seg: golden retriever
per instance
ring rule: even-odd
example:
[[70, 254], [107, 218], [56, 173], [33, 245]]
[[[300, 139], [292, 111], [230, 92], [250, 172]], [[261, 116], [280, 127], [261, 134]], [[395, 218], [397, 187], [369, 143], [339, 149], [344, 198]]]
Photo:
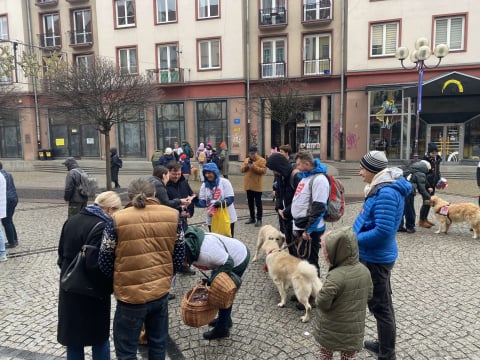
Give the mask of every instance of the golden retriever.
[[265, 225], [260, 228], [257, 239], [256, 251], [252, 262], [256, 262], [258, 256], [262, 250], [263, 243], [267, 240], [272, 240], [276, 241], [279, 247], [281, 247], [285, 241], [285, 236], [278, 230], [274, 226], [270, 225]]
[[454, 222], [467, 222], [473, 230], [473, 239], [476, 239], [480, 233], [480, 207], [472, 203], [465, 203], [451, 204], [437, 196], [432, 196], [430, 200], [426, 202], [433, 207], [435, 215], [440, 224], [439, 229], [434, 233], [447, 233], [451, 224]]
[[195, 181], [199, 181], [200, 179], [199, 172], [199, 168], [195, 167], [196, 166], [191, 166], [191, 175], [193, 176], [193, 180]]
[[281, 301], [276, 305], [279, 307], [284, 307], [287, 299], [287, 290], [292, 287], [299, 302], [304, 305], [306, 313], [301, 318], [302, 323], [310, 321], [311, 306], [309, 302], [310, 295], [316, 299], [318, 293], [322, 287], [322, 283], [317, 274], [317, 268], [305, 260], [292, 256], [285, 250], [281, 250], [276, 241], [267, 239], [263, 244], [263, 248], [267, 253], [266, 261], [269, 275], [276, 286], [280, 295]]

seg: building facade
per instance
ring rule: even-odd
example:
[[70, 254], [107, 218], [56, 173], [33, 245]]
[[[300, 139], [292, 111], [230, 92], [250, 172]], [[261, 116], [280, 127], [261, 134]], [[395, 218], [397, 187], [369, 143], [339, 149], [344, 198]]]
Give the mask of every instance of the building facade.
[[[367, 150], [382, 149], [393, 159], [410, 159], [414, 155], [416, 138], [418, 142], [417, 150], [422, 156], [428, 142], [436, 142], [445, 160], [455, 161], [474, 159], [480, 155], [479, 94], [480, 61], [478, 45], [472, 38], [480, 12], [480, 4], [472, 0], [453, 3], [443, 0], [429, 2], [378, 0], [347, 1], [343, 0], [173, 0], [21, 0], [21, 7], [6, 0], [0, 0], [0, 37], [11, 55], [17, 46], [19, 64], [23, 61], [23, 48], [41, 63], [40, 74], [48, 70], [48, 59], [56, 50], [73, 66], [89, 66], [96, 55], [110, 59], [117, 65], [119, 72], [126, 75], [147, 74], [162, 91], [162, 95], [142, 111], [131, 113], [130, 118], [122, 119], [114, 126], [111, 138], [123, 158], [148, 159], [154, 150], [173, 146], [175, 142], [187, 141], [194, 147], [210, 141], [216, 146], [223, 141], [227, 141], [232, 159], [244, 159], [249, 145], [256, 144], [262, 153], [269, 154], [271, 148], [288, 143], [296, 150], [306, 147], [323, 159], [358, 160]], [[41, 76], [17, 75], [12, 69], [0, 83], [17, 83], [19, 88], [17, 109], [0, 119], [0, 157], [35, 159], [40, 148], [50, 148], [56, 157], [68, 156], [98, 158], [103, 156], [103, 138], [83, 114], [56, 107], [43, 94]], [[266, 111], [268, 99], [263, 95], [265, 84], [277, 80], [299, 83], [298, 94], [309, 107], [300, 114], [293, 114], [290, 122], [282, 125]], [[451, 50], [437, 68], [434, 55], [426, 61], [422, 96], [418, 96], [419, 73], [416, 69], [404, 70], [394, 54], [399, 46], [413, 47], [417, 37], [425, 37], [434, 45], [445, 42]], [[418, 98], [422, 106], [416, 127]], [[404, 66], [413, 68], [414, 64], [405, 59]]]

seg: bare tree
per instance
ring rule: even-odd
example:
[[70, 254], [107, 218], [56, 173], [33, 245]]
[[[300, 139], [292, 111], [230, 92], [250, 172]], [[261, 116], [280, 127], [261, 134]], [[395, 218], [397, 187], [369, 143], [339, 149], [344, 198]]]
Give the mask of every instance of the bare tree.
[[99, 132], [105, 136], [106, 172], [107, 182], [106, 186], [108, 190], [112, 190], [110, 167], [110, 132], [113, 126], [120, 121], [126, 121], [133, 111], [143, 111], [150, 101], [158, 100], [161, 95], [160, 89], [146, 77], [139, 75], [121, 74], [113, 62], [101, 57], [96, 57], [92, 65], [88, 67], [78, 66], [68, 67], [63, 63], [55, 61], [47, 65], [49, 75], [46, 81], [47, 92], [56, 101], [58, 105], [69, 106], [83, 113], [87, 119], [87, 123], [94, 124]]
[[304, 111], [309, 110], [309, 105], [306, 98], [302, 94], [305, 86], [301, 79], [278, 78], [266, 80], [261, 83], [255, 91], [252, 91], [252, 95], [261, 99], [260, 105], [253, 101], [251, 111], [257, 113], [259, 116], [264, 115], [270, 115], [271, 121], [279, 123], [281, 132], [281, 142], [285, 141], [285, 129], [287, 124], [297, 122], [300, 118]]

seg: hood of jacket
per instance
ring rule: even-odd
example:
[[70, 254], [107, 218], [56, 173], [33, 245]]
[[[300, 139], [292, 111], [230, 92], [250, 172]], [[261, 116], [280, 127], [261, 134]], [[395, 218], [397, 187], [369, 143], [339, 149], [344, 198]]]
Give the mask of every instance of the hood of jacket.
[[315, 166], [312, 170], [308, 171], [299, 172], [297, 175], [299, 178], [306, 178], [312, 175], [319, 173], [327, 173], [327, 169], [328, 170], [326, 165], [322, 164], [318, 158], [314, 158]]
[[110, 151], [111, 156], [113, 156], [117, 154], [117, 148], [111, 148]]
[[428, 166], [425, 160], [421, 160], [423, 161], [417, 161], [411, 164], [410, 167], [415, 170], [420, 171], [425, 174], [427, 174], [429, 170], [428, 167]]
[[376, 192], [384, 186], [389, 185], [394, 189], [400, 193], [404, 197], [408, 195], [412, 192], [412, 184], [407, 180], [403, 176], [403, 170], [394, 166], [393, 168], [388, 168], [377, 174], [373, 179], [372, 184], [366, 186], [365, 191], [366, 197], [376, 194]]
[[326, 250], [328, 258], [332, 268], [344, 265], [351, 265], [359, 262], [359, 252], [357, 239], [352, 227], [348, 226], [331, 231], [328, 235], [326, 243]]
[[285, 158], [282, 154], [278, 153], [275, 153], [268, 157], [266, 165], [270, 170], [278, 172], [280, 175], [286, 178], [289, 177], [289, 176], [293, 169], [293, 167], [289, 160]]
[[[213, 188], [217, 187], [220, 181], [220, 173], [218, 168], [216, 164], [212, 162], [204, 165], [203, 168], [204, 182], [206, 187], [209, 188]], [[215, 175], [215, 179], [212, 181], [208, 181], [206, 177], [205, 178], [205, 173], [206, 171], [213, 172]]]
[[203, 151], [205, 148], [205, 147], [204, 143], [200, 143], [199, 147], [198, 148], [199, 151]]
[[75, 168], [79, 168], [79, 166], [77, 162], [73, 157], [68, 157], [63, 163], [67, 168], [69, 171]]
[[190, 226], [184, 235], [185, 241], [185, 252], [187, 259], [189, 265], [190, 265], [199, 258], [201, 245], [202, 245], [205, 235], [204, 231], [198, 227]]

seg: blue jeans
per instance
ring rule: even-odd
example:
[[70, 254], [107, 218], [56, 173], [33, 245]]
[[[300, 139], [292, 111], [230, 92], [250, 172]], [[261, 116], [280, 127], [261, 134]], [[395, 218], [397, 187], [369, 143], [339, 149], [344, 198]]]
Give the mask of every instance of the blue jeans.
[[5, 241], [5, 237], [3, 233], [3, 231], [0, 227], [0, 257], [5, 257], [6, 255]]
[[[92, 346], [92, 360], [110, 360], [110, 344], [108, 339], [102, 343], [98, 344]], [[67, 355], [66, 360], [85, 360], [84, 350], [84, 346], [67, 346]]]
[[138, 339], [142, 328], [142, 324], [145, 323], [148, 345], [148, 355], [149, 359], [165, 359], [168, 339], [168, 294], [158, 299], [145, 304], [128, 304], [118, 300], [114, 318], [113, 329], [113, 333], [116, 356], [118, 360], [137, 360]]
[[10, 245], [14, 245], [18, 243], [17, 233], [13, 221], [13, 217], [16, 207], [18, 203], [18, 198], [11, 198], [7, 199], [6, 210], [6, 217], [1, 220], [3, 226], [4, 226], [6, 237]]

